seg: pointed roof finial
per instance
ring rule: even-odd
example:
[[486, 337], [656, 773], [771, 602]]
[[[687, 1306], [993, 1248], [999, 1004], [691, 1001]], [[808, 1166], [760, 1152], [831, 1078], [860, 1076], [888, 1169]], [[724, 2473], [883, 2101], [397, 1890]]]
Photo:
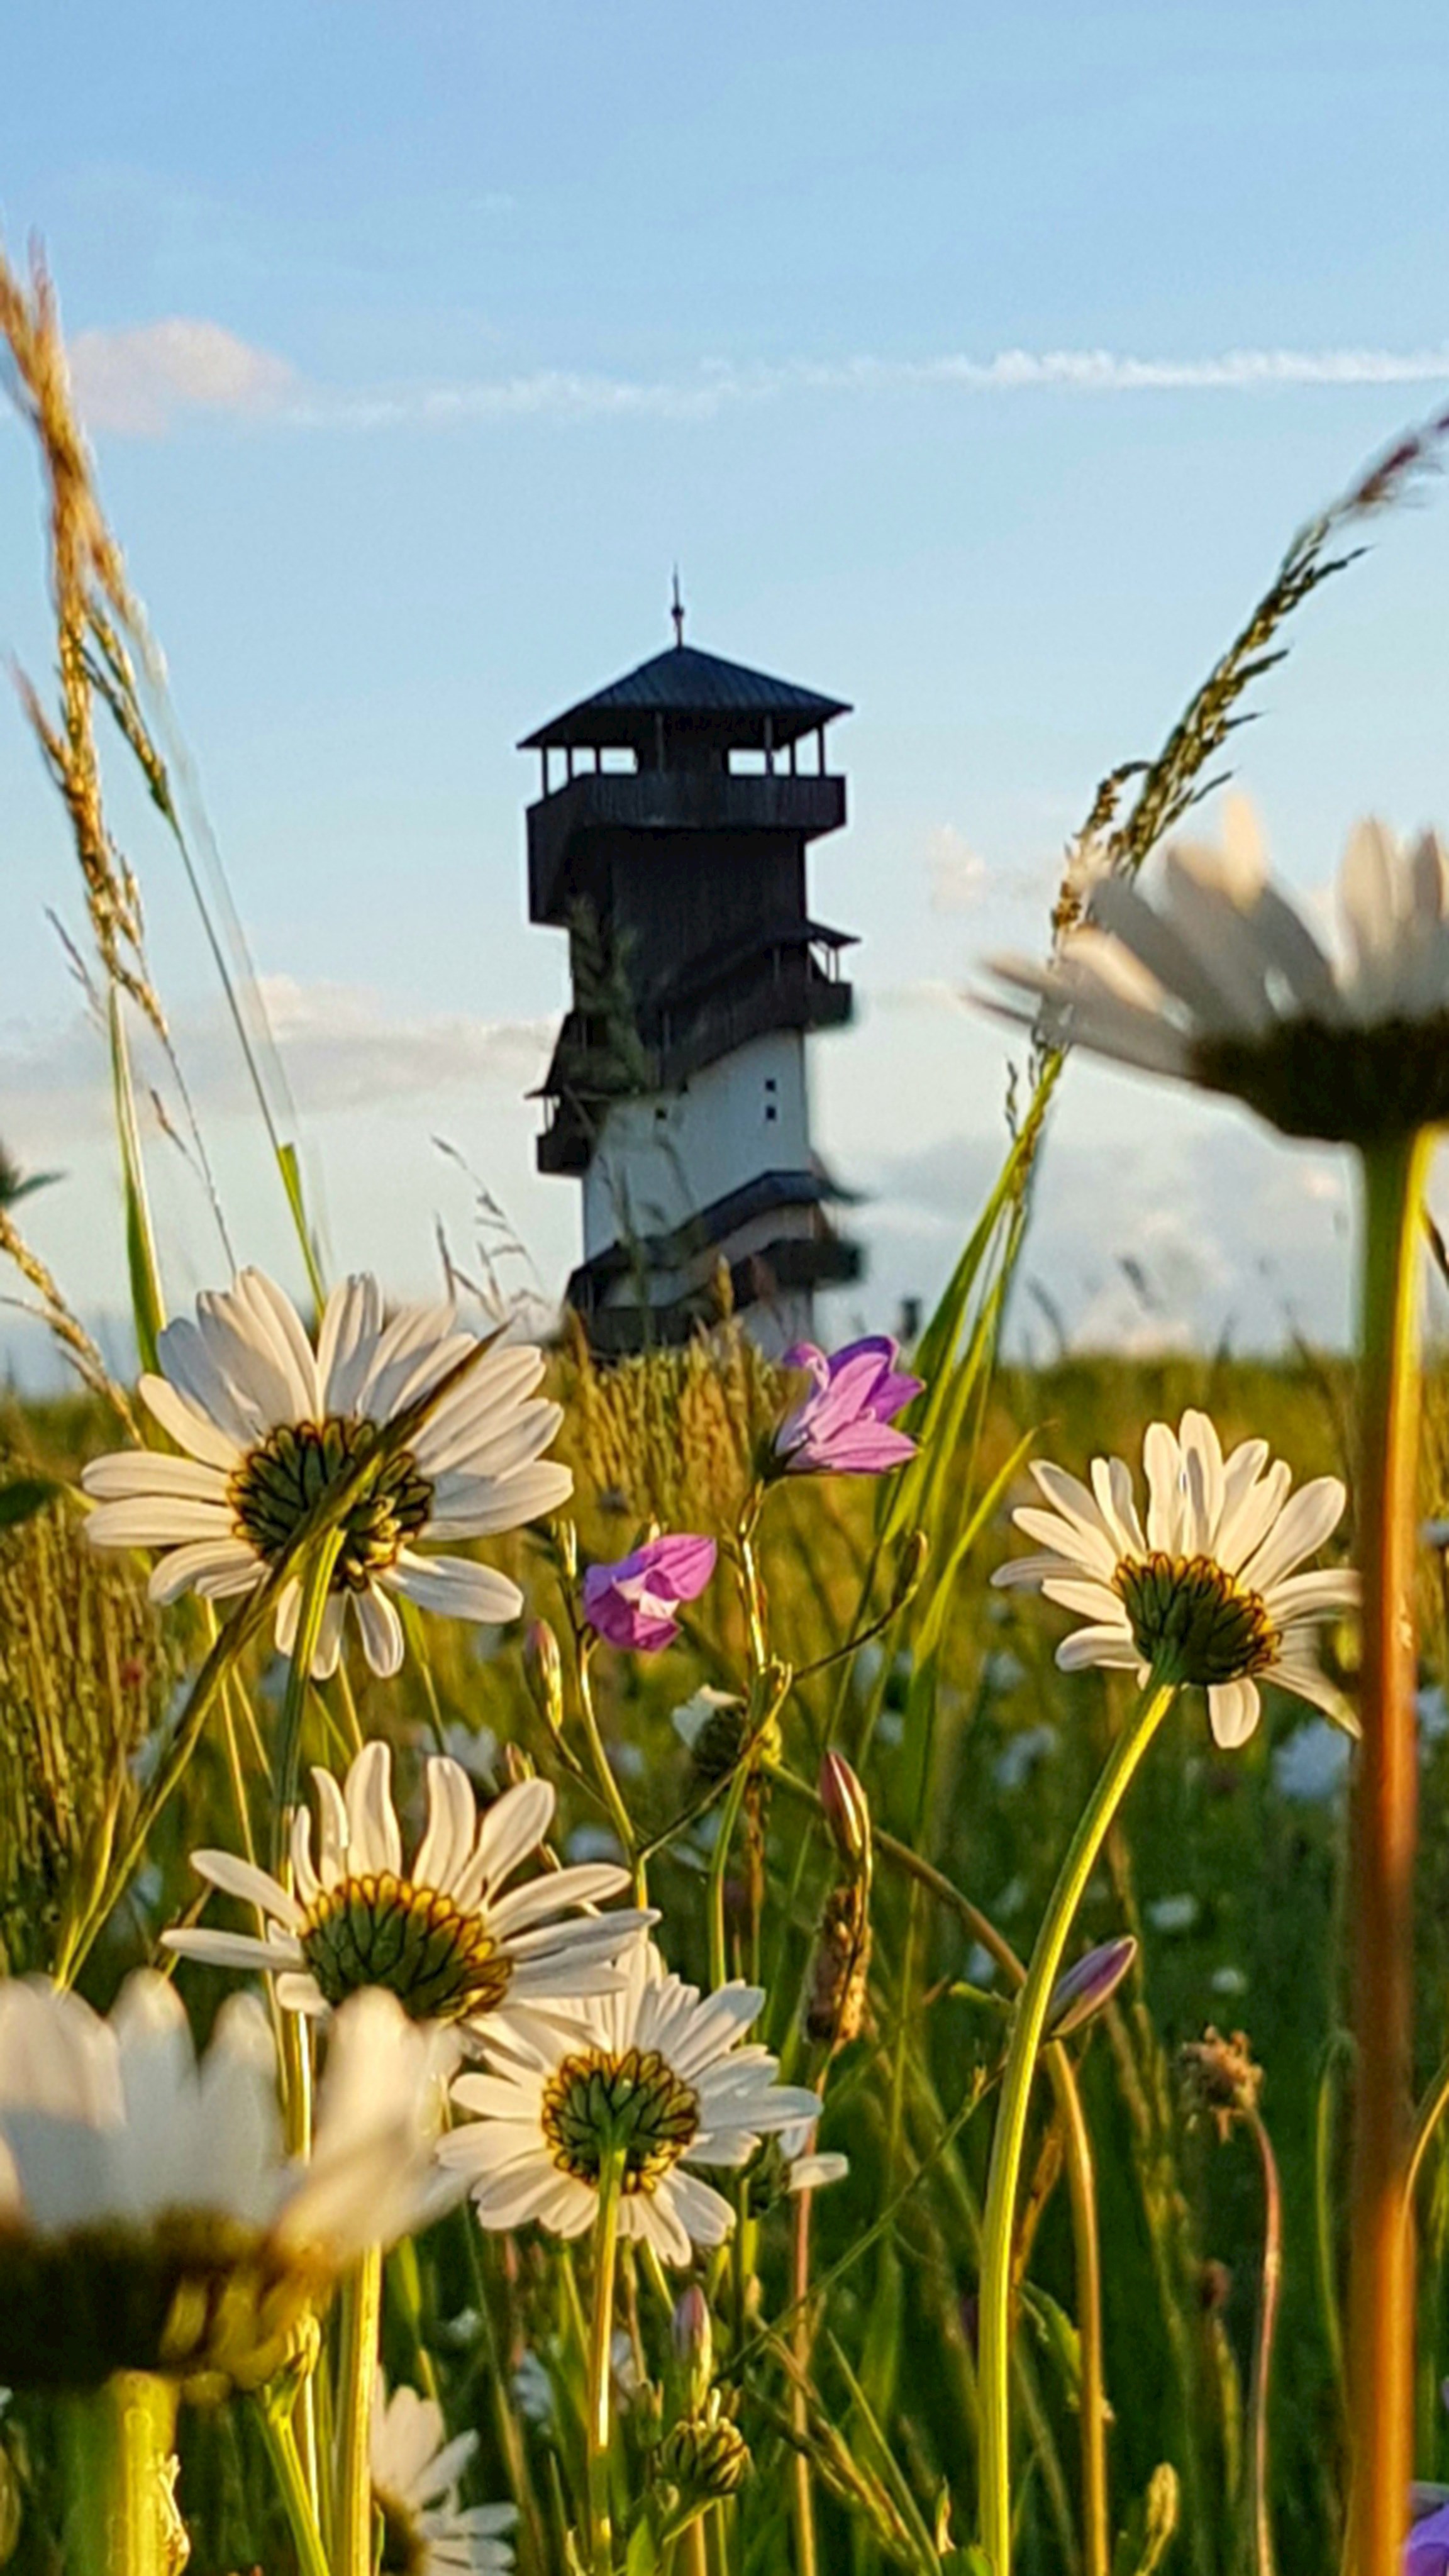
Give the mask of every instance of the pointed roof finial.
[[672, 603], [670, 614], [674, 625], [676, 646], [683, 647], [685, 610], [681, 595], [679, 571], [677, 564], [673, 570]]

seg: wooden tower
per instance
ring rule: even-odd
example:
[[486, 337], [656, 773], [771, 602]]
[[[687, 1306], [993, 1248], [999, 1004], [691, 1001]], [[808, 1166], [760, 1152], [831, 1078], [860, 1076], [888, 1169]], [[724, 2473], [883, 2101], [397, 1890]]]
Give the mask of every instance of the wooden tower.
[[759, 1341], [775, 1351], [811, 1333], [813, 1290], [859, 1276], [860, 1250], [835, 1232], [826, 1209], [843, 1197], [811, 1153], [805, 1047], [807, 1033], [849, 1022], [853, 994], [839, 967], [850, 937], [811, 918], [806, 895], [807, 844], [845, 823], [845, 779], [826, 770], [825, 732], [844, 704], [686, 645], [676, 597], [676, 644], [532, 733], [520, 747], [542, 755], [542, 795], [527, 811], [530, 918], [569, 932], [572, 998], [542, 1092], [549, 1116], [537, 1149], [539, 1169], [582, 1180], [584, 1257], [567, 1291], [597, 1348], [617, 1352], [680, 1339], [717, 1308], [720, 1260]]

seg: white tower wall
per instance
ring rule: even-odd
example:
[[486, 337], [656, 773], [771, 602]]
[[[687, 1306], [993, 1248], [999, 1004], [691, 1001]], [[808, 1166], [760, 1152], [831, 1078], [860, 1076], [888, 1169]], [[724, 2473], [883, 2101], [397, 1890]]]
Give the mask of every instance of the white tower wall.
[[675, 1231], [690, 1218], [770, 1170], [801, 1171], [811, 1167], [804, 1041], [799, 1030], [780, 1030], [757, 1038], [694, 1074], [677, 1090], [617, 1102], [609, 1107], [583, 1183], [585, 1260], [617, 1243]]

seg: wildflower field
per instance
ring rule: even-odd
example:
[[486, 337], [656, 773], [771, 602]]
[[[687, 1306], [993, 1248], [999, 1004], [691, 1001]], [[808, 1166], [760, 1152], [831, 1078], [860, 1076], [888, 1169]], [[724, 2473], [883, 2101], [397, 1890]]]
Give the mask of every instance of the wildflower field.
[[[140, 766], [161, 829], [190, 851], [154, 720], [159, 670], [94, 490], [46, 278], [1, 271], [0, 321], [48, 490], [57, 672], [22, 691], [81, 865], [98, 1042], [109, 1050], [138, 1370], [119, 1384], [30, 1241], [25, 1176], [0, 1165], [0, 1249], [82, 1383], [73, 1398], [0, 1409], [0, 2563], [38, 2572], [529, 2570], [529, 2576], [866, 2576], [880, 2568], [1129, 2576], [1449, 2566], [1449, 2279], [1449, 1634], [1449, 1399], [1424, 1329], [1446, 1269], [1423, 1203], [1429, 1139], [1449, 1106], [1449, 857], [1370, 824], [1349, 838], [1333, 954], [1277, 889], [1242, 818], [1210, 849], [1183, 829], [1285, 628], [1431, 460], [1444, 422], [1403, 441], [1303, 532], [1156, 759], [1110, 770], [1070, 851], [1042, 962], [1002, 960], [992, 990], [1030, 1029], [999, 1180], [915, 1349], [873, 1337], [768, 1363], [728, 1311], [685, 1347], [603, 1365], [568, 1324], [547, 1342], [443, 1280], [436, 1304], [398, 1305], [384, 1280], [322, 1273], [295, 1147], [249, 1054], [297, 1249], [286, 1286], [235, 1255], [192, 1311], [167, 1308], [129, 1050], [138, 1023], [170, 1043], [147, 963], [140, 885], [108, 828], [101, 754]], [[1361, 1165], [1358, 1346], [1350, 1358], [1011, 1361], [1002, 1328], [1031, 1213], [1036, 1152], [1075, 1045], [1232, 1097], [1282, 1129], [1347, 1144]]]

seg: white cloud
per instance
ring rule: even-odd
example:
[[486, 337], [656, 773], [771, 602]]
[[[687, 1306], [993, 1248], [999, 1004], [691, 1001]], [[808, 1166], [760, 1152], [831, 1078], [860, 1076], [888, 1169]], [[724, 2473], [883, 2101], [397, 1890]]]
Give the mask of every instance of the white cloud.
[[944, 824], [930, 834], [926, 852], [931, 886], [931, 909], [937, 913], [948, 914], [972, 910], [981, 895], [987, 876], [986, 863], [969, 845], [955, 825]]
[[1276, 388], [1441, 384], [1449, 380], [1449, 350], [1390, 351], [1366, 347], [1321, 350], [1247, 349], [1180, 358], [1145, 358], [1103, 350], [1004, 351], [984, 359], [954, 352], [907, 360], [863, 355], [832, 361], [797, 359], [777, 364], [707, 361], [683, 376], [635, 379], [556, 368], [454, 385], [402, 387], [370, 394], [316, 393], [290, 415], [307, 425], [368, 428], [451, 425], [504, 418], [654, 417], [682, 421], [710, 419], [727, 409], [801, 393], [851, 396], [945, 390], [998, 394], [1047, 389], [1094, 395], [1213, 390], [1244, 392]]
[[523, 1094], [542, 1077], [556, 1030], [556, 1020], [492, 1021], [462, 1014], [388, 1018], [374, 992], [335, 983], [301, 984], [289, 976], [260, 978], [261, 997], [299, 1107], [315, 1115], [362, 1105], [375, 1106], [485, 1082], [501, 1082]]
[[[365, 988], [275, 976], [259, 978], [259, 994], [288, 1084], [303, 1115], [315, 1118], [360, 1107], [383, 1113], [401, 1104], [493, 1084], [520, 1099], [541, 1079], [556, 1029], [554, 1020], [494, 1021], [463, 1015], [390, 1016], [377, 995]], [[85, 1134], [109, 1114], [104, 1045], [83, 1014], [36, 1035], [14, 1026], [0, 1033], [0, 1099], [13, 1106], [12, 1123], [32, 1156], [42, 1142], [51, 1151]], [[191, 1095], [202, 1118], [254, 1115], [254, 1101], [229, 1017], [220, 1004], [177, 1018], [172, 1032]], [[138, 1032], [135, 1049], [138, 1087], [155, 1085], [171, 1104], [172, 1085], [155, 1044]]]
[[[1049, 1128], [1013, 1308], [1011, 1339], [1042, 1354], [1064, 1340], [1075, 1351], [1196, 1347], [1273, 1348], [1297, 1328], [1317, 1343], [1342, 1344], [1350, 1281], [1345, 1168], [1322, 1150], [1285, 1146], [1242, 1116], [1214, 1115], [1213, 1105], [1158, 1092], [1147, 1098], [1083, 1063], [1073, 1066]], [[1002, 1160], [1004, 1137], [960, 1132], [855, 1163], [850, 1174], [872, 1192], [861, 1224], [878, 1247], [872, 1281], [920, 1291], [940, 1276], [939, 1244], [959, 1244], [983, 1202]]]
[[158, 437], [193, 412], [227, 413], [302, 429], [440, 428], [507, 419], [657, 418], [675, 421], [710, 420], [727, 409], [802, 394], [855, 396], [942, 391], [1004, 395], [1043, 390], [1090, 396], [1185, 391], [1253, 392], [1280, 388], [1437, 385], [1449, 381], [1449, 349], [1248, 348], [1203, 355], [1156, 357], [1104, 350], [1005, 350], [984, 358], [957, 351], [903, 359], [863, 354], [836, 360], [795, 359], [773, 364], [707, 360], [675, 376], [636, 378], [558, 367], [455, 383], [349, 388], [308, 383], [285, 359], [206, 319], [171, 317], [137, 327], [82, 332], [71, 345], [71, 358], [83, 412], [92, 429], [130, 436]]
[[164, 436], [188, 411], [222, 412], [256, 418], [276, 413], [297, 391], [296, 373], [285, 359], [245, 341], [213, 320], [172, 317], [132, 328], [84, 330], [69, 343], [72, 375], [82, 416], [91, 430], [143, 438]]

